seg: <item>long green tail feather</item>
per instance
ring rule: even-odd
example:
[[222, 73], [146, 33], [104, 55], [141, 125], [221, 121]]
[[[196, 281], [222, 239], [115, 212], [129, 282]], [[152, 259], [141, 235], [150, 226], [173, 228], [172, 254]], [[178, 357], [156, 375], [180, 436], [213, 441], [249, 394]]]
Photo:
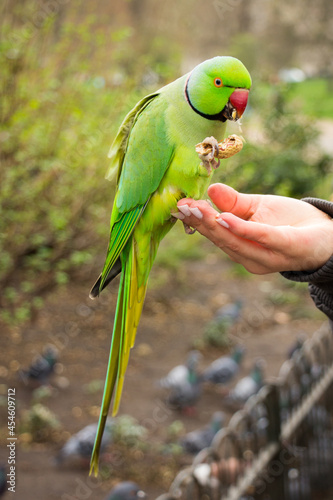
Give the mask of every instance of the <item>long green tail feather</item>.
[[109, 360], [104, 389], [103, 397], [100, 414], [96, 436], [90, 464], [90, 476], [93, 471], [96, 477], [98, 473], [98, 465], [101, 443], [110, 405], [112, 396], [117, 379], [119, 362], [119, 349], [121, 333], [122, 317], [124, 293], [123, 284], [125, 273], [121, 274], [121, 279], [119, 287], [119, 291], [112, 337]]
[[106, 378], [101, 409], [95, 441], [91, 459], [90, 470], [90, 475], [93, 471], [96, 476], [98, 472], [98, 464], [101, 442], [110, 406], [113, 393], [114, 393], [112, 416], [116, 415], [118, 411], [124, 380], [126, 370], [128, 363], [131, 348], [134, 344], [136, 332], [142, 310], [147, 284], [138, 287], [136, 260], [134, 248], [134, 239], [125, 248], [122, 257], [122, 270], [115, 316], [108, 368]]

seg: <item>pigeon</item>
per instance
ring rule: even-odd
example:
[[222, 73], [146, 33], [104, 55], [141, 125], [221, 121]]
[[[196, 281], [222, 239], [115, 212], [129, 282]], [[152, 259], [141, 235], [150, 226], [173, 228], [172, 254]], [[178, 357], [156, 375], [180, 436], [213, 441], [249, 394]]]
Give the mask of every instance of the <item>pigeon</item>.
[[223, 320], [228, 321], [230, 325], [236, 322], [240, 318], [240, 314], [243, 306], [243, 302], [240, 300], [238, 300], [233, 303], [230, 303], [225, 305], [218, 309], [218, 310], [215, 315], [215, 319], [218, 320]]
[[232, 380], [236, 375], [240, 368], [240, 364], [243, 358], [245, 350], [243, 346], [236, 346], [231, 356], [224, 356], [217, 359], [203, 372], [202, 377], [202, 381], [208, 381], [215, 384], [226, 384]]
[[214, 317], [206, 326], [204, 330], [204, 338], [205, 342], [213, 346], [218, 347], [222, 347], [228, 345], [228, 332], [231, 327], [237, 322], [240, 317], [240, 312], [242, 308], [242, 301], [238, 301], [234, 303], [227, 304], [219, 309], [216, 313]]
[[299, 334], [296, 340], [287, 351], [287, 358], [290, 359], [294, 357], [301, 349], [306, 339], [306, 335], [304, 334]]
[[194, 406], [201, 394], [201, 381], [199, 376], [196, 372], [189, 369], [187, 374], [187, 378], [177, 385], [174, 385], [166, 399], [166, 404], [173, 409], [190, 415], [194, 413]]
[[227, 401], [236, 403], [240, 404], [244, 404], [248, 399], [250, 397], [258, 392], [263, 385], [263, 360], [260, 359], [255, 362], [252, 370], [250, 374], [238, 381], [236, 385], [229, 393], [226, 397]]
[[109, 493], [105, 500], [134, 500], [146, 498], [146, 495], [135, 482], [129, 481], [123, 481], [125, 482], [118, 483]]
[[48, 384], [50, 377], [54, 371], [54, 368], [58, 358], [58, 353], [57, 349], [52, 346], [46, 346], [43, 351], [43, 355], [38, 355], [33, 361], [30, 367], [26, 370], [21, 370], [20, 373], [21, 379], [27, 384], [31, 383], [39, 386]]
[[175, 367], [163, 378], [158, 382], [159, 386], [166, 389], [176, 389], [181, 386], [188, 381], [189, 377], [191, 373], [197, 374], [197, 366], [199, 361], [201, 357], [201, 353], [196, 350], [192, 350], [189, 354], [187, 360], [186, 365], [179, 365]]
[[[97, 424], [90, 424], [82, 429], [77, 433], [71, 436], [59, 452], [56, 458], [57, 466], [68, 461], [74, 461], [80, 458], [84, 463], [87, 459], [87, 465], [88, 465], [92, 451], [97, 430]], [[103, 436], [101, 450], [102, 452], [111, 443], [113, 426], [115, 426], [114, 419], [108, 417], [106, 425], [106, 431]]]
[[201, 429], [190, 432], [183, 437], [180, 441], [181, 445], [186, 452], [192, 454], [198, 454], [201, 450], [210, 446], [216, 433], [223, 427], [225, 420], [225, 415], [222, 411], [218, 411], [213, 414], [210, 424]]

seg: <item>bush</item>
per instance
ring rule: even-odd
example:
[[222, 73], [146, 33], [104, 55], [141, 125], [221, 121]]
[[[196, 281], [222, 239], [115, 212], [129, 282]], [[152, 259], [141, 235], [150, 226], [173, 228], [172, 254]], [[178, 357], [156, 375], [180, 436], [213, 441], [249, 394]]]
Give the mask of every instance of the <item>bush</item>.
[[[109, 220], [113, 195], [112, 185], [103, 179], [107, 169], [107, 155], [113, 137], [122, 118], [137, 100], [147, 93], [147, 89], [134, 87], [135, 76], [131, 71], [131, 61], [128, 56], [120, 74], [120, 57], [130, 45], [131, 29], [122, 28], [112, 33], [111, 40], [95, 25], [93, 18], [78, 26], [65, 22], [55, 31], [54, 20], [51, 15], [40, 26], [27, 26], [28, 11], [18, 8], [16, 15], [5, 22], [0, 50], [0, 62], [2, 70], [1, 89], [2, 102], [0, 132], [1, 161], [0, 250], [1, 316], [5, 321], [13, 323], [29, 318], [32, 308], [41, 307], [43, 294], [57, 284], [65, 284], [78, 269], [82, 278], [93, 257], [107, 246]], [[24, 8], [32, 12], [39, 7], [37, 2], [25, 2]], [[137, 57], [134, 64], [140, 65]]]

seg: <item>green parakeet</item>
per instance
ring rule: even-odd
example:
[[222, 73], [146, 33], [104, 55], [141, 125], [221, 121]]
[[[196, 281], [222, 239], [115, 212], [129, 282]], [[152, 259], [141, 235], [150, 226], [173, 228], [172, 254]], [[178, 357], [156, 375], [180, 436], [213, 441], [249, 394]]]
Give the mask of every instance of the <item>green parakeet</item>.
[[224, 138], [227, 119], [236, 120], [241, 117], [246, 107], [251, 81], [250, 74], [240, 61], [232, 57], [214, 57], [196, 66], [192, 71], [154, 93], [143, 98], [125, 118], [110, 149], [111, 164], [107, 176], [108, 180], [117, 175], [117, 187], [111, 216], [109, 245], [105, 264], [101, 274], [91, 291], [90, 296], [95, 298], [117, 274], [121, 273], [108, 368], [97, 434], [91, 461], [91, 470], [98, 471], [98, 459], [101, 440], [113, 393], [113, 415], [117, 414], [130, 350], [133, 346], [147, 288], [148, 277], [160, 242], [177, 220], [170, 214], [177, 211], [177, 202], [183, 197], [202, 198], [211, 180], [212, 170], [206, 162], [201, 163], [194, 146], [208, 136]]

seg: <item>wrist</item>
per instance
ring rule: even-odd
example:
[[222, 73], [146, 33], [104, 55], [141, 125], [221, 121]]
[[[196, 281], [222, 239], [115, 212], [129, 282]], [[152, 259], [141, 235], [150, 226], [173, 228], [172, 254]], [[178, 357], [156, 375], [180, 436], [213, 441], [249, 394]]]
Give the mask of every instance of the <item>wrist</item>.
[[310, 197], [306, 197], [301, 200], [310, 204], [326, 214], [330, 217], [333, 218], [333, 203], [329, 201], [320, 199], [318, 198]]

